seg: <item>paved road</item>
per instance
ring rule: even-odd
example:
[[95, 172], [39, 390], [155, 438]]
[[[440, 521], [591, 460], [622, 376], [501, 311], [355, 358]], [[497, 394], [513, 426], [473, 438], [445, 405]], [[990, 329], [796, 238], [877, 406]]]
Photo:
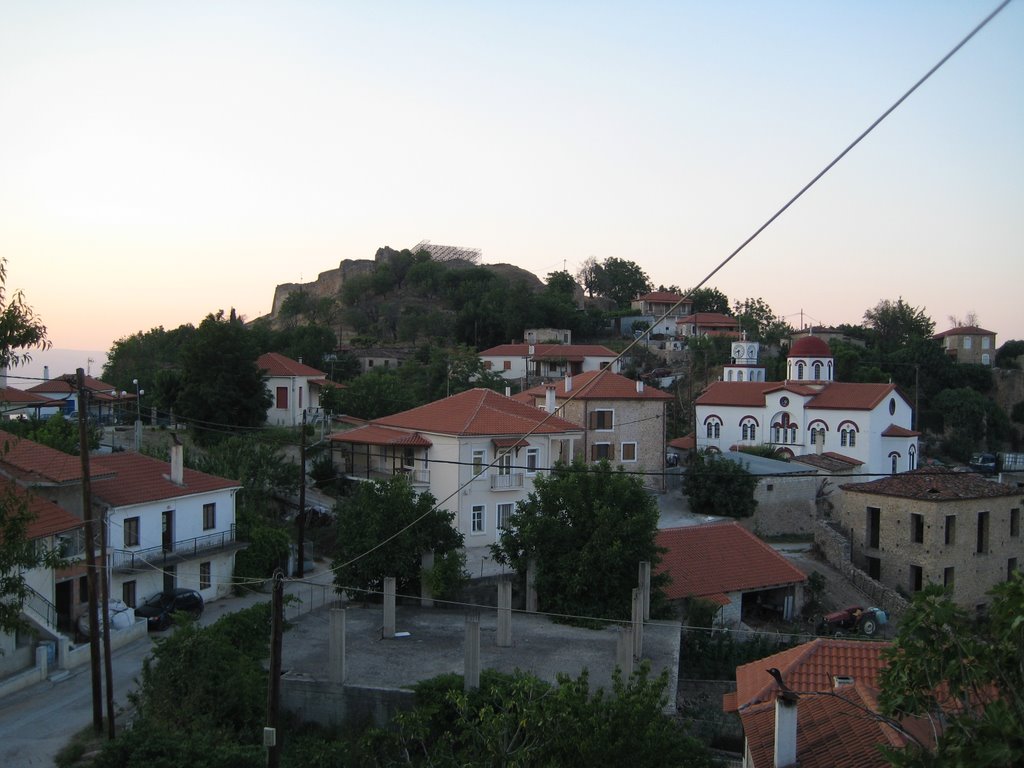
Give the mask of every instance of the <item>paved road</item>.
[[[56, 682], [45, 681], [4, 698], [0, 698], [0, 766], [15, 768], [43, 767], [52, 768], [56, 754], [72, 736], [92, 724], [92, 699], [90, 667], [85, 665], [71, 672], [70, 676]], [[144, 658], [151, 652], [152, 640], [148, 636], [118, 649], [112, 654], [115, 710], [119, 711], [128, 704], [128, 693], [135, 689]], [[289, 583], [285, 593], [298, 597], [301, 603], [290, 603], [288, 609], [289, 615], [322, 606], [325, 600], [333, 600], [333, 592], [327, 587], [314, 584], [330, 584], [331, 575], [324, 567], [311, 574], [313, 585]], [[206, 626], [227, 614], [270, 599], [268, 593], [254, 592], [243, 596], [232, 596], [210, 603], [199, 621]]]

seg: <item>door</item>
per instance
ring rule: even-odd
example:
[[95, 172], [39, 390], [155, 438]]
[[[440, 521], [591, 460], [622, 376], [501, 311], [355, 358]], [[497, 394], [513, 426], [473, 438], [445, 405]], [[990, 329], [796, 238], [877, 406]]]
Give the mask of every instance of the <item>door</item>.
[[176, 566], [166, 566], [163, 571], [163, 590], [166, 592], [170, 591], [176, 588], [177, 584], [176, 575]]
[[162, 547], [164, 552], [171, 552], [174, 548], [174, 510], [167, 510], [162, 513]]
[[68, 632], [74, 627], [73, 604], [74, 580], [66, 580], [55, 584], [55, 606], [57, 615], [58, 629], [64, 632]]

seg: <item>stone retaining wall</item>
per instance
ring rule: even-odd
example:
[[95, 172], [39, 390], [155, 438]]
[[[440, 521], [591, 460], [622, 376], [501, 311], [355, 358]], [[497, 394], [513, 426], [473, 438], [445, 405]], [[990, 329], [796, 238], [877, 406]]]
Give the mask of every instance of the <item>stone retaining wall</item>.
[[841, 575], [869, 598], [872, 606], [881, 608], [891, 616], [900, 616], [909, 608], [909, 602], [896, 591], [871, 578], [867, 573], [855, 567], [851, 560], [852, 552], [850, 540], [832, 525], [830, 521], [820, 520], [815, 529], [815, 544], [827, 562], [839, 571]]

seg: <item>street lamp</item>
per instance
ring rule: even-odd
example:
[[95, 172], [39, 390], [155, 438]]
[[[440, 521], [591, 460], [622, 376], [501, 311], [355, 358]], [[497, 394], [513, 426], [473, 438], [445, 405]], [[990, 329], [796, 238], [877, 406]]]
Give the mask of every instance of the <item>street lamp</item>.
[[136, 452], [139, 452], [141, 448], [141, 433], [142, 429], [141, 414], [141, 398], [145, 390], [140, 388], [138, 379], [133, 379], [133, 383], [136, 387], [137, 401], [137, 418], [135, 424], [135, 446]]

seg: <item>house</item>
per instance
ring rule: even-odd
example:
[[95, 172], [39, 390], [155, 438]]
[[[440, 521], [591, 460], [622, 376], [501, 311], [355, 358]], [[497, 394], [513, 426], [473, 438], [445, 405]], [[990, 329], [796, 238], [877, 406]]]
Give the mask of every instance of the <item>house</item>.
[[738, 319], [732, 316], [720, 313], [704, 312], [699, 312], [677, 319], [676, 324], [676, 336], [683, 337], [722, 336], [738, 338], [740, 336]]
[[734, 521], [658, 530], [655, 545], [666, 550], [656, 570], [670, 575], [671, 583], [663, 590], [669, 600], [700, 598], [721, 606], [715, 617], [715, 625], [737, 626], [746, 617], [765, 611], [775, 613], [788, 620], [797, 615], [803, 606], [803, 586], [807, 580], [807, 576], [771, 547]]
[[159, 591], [179, 587], [198, 589], [207, 603], [230, 593], [235, 554], [243, 545], [237, 541], [235, 527], [235, 496], [241, 485], [235, 481], [184, 468], [182, 445], [173, 445], [170, 463], [136, 453], [118, 453], [93, 457], [92, 502], [108, 525], [108, 545], [111, 594], [133, 607]]
[[329, 383], [324, 372], [277, 353], [263, 353], [256, 361], [257, 367], [263, 371], [265, 385], [272, 398], [272, 402], [267, 412], [267, 424], [292, 427], [302, 424], [304, 414], [307, 421], [312, 422], [321, 416], [320, 393]]
[[[108, 423], [112, 421], [117, 410], [124, 407], [137, 407], [137, 397], [135, 393], [119, 392], [112, 385], [90, 376], [84, 376], [84, 388], [88, 394], [88, 417], [101, 423]], [[78, 394], [78, 387], [75, 374], [67, 374], [56, 378], [45, 381], [29, 388], [25, 391], [50, 399], [53, 403], [38, 410], [39, 418], [46, 418], [59, 413], [67, 417], [73, 416], [79, 411]]]
[[721, 381], [712, 383], [695, 400], [698, 450], [724, 450], [737, 446], [769, 445], [780, 455], [798, 459], [805, 454], [834, 454], [850, 465], [861, 464], [863, 473], [877, 476], [910, 470], [917, 466], [919, 433], [911, 429], [913, 412], [910, 403], [895, 385], [883, 383], [846, 383], [833, 381], [834, 363], [828, 344], [810, 335], [793, 343], [787, 359], [787, 380], [774, 382], [752, 381]]
[[524, 330], [524, 341], [528, 344], [539, 344], [550, 343], [568, 345], [572, 345], [572, 333], [570, 329], [543, 328], [529, 328]]
[[996, 333], [976, 326], [958, 326], [932, 336], [932, 338], [940, 343], [946, 353], [958, 363], [978, 364], [988, 366], [992, 366], [996, 347]]
[[665, 429], [668, 403], [673, 397], [669, 394], [609, 371], [592, 371], [574, 376], [568, 376], [559, 383], [538, 386], [521, 393], [514, 398], [587, 428], [583, 440], [576, 445], [576, 456], [592, 462], [607, 460], [614, 466], [629, 472], [640, 473], [646, 487], [664, 491], [665, 483], [664, 473], [666, 450]]
[[850, 345], [864, 348], [866, 344], [864, 340], [849, 335], [840, 328], [825, 326], [810, 325], [801, 328], [792, 332], [789, 337], [791, 345], [802, 338], [813, 336], [821, 339], [828, 343], [834, 340]]
[[397, 369], [414, 357], [415, 349], [411, 348], [387, 347], [369, 347], [367, 348], [353, 348], [347, 351], [358, 360], [361, 374], [376, 370]]
[[958, 472], [942, 467], [924, 467], [917, 470], [864, 483], [841, 485], [842, 493], [836, 502], [833, 518], [851, 538], [853, 563], [883, 584], [910, 596], [928, 584], [940, 584], [949, 589], [955, 602], [966, 607], [984, 606], [988, 589], [1005, 580], [1024, 563], [1024, 540], [1021, 535], [1021, 508], [1024, 504], [1024, 491], [969, 472]]
[[55, 412], [63, 407], [61, 403], [55, 402], [49, 398], [35, 393], [8, 386], [0, 388], [0, 415], [9, 419], [18, 419], [30, 417], [40, 419], [44, 408], [51, 412]]
[[[909, 742], [908, 733], [926, 742], [928, 738], [928, 724], [914, 718], [896, 722], [880, 716], [878, 703], [879, 677], [886, 664], [882, 654], [891, 644], [883, 643], [819, 638], [736, 668], [736, 691], [723, 696], [723, 710], [738, 713], [743, 725], [745, 743], [743, 768], [771, 768], [798, 764], [802, 768], [885, 768], [888, 764], [878, 747], [904, 748]], [[769, 668], [777, 671], [787, 690], [783, 692]]]
[[533, 488], [533, 479], [557, 461], [572, 458], [576, 444], [584, 439], [584, 430], [576, 424], [487, 389], [477, 388], [410, 410], [377, 419], [330, 437], [335, 464], [350, 478], [358, 480], [384, 480], [397, 475], [406, 476], [416, 491], [432, 493], [439, 506], [455, 513], [454, 525], [464, 534], [466, 547], [493, 544], [517, 502], [525, 499]]
[[621, 319], [620, 326], [622, 333], [632, 332], [637, 322], [646, 323], [645, 330], [649, 330], [650, 334], [666, 336], [672, 338], [677, 335], [677, 320], [692, 314], [692, 301], [674, 292], [656, 291], [638, 297], [632, 301], [631, 306], [637, 316]]
[[577, 375], [584, 372], [600, 370], [612, 366], [617, 356], [615, 352], [601, 345], [543, 344], [503, 344], [480, 352], [480, 358], [486, 370], [499, 373], [507, 380], [513, 381], [520, 380], [524, 382], [524, 388], [534, 382], [563, 378], [567, 375]]

